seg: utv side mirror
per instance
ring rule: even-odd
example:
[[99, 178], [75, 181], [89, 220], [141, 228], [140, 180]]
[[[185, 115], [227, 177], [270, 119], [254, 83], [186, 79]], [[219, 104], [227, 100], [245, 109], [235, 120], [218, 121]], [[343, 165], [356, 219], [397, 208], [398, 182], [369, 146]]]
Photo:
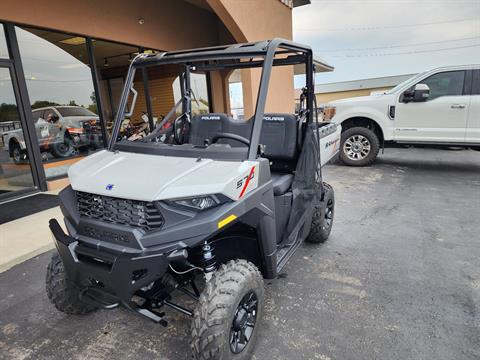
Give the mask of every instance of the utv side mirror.
[[406, 90], [403, 94], [403, 100], [405, 103], [412, 102], [422, 102], [428, 100], [430, 91], [428, 85], [419, 83], [420, 84], [416, 84], [414, 88]]

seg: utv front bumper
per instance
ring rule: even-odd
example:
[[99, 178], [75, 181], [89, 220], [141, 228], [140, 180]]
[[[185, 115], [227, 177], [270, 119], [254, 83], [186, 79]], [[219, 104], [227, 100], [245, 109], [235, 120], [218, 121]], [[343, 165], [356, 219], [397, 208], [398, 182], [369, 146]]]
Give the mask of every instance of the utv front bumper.
[[83, 244], [76, 239], [66, 234], [55, 219], [49, 221], [49, 226], [54, 236], [56, 247], [63, 262], [65, 270], [70, 281], [79, 288], [81, 294], [86, 296], [84, 300], [89, 300], [98, 306], [109, 307], [107, 303], [120, 303], [133, 310], [137, 310], [131, 300], [134, 293], [161, 277], [166, 271], [170, 261], [168, 255], [161, 253], [151, 253], [143, 255], [129, 253], [101, 251], [94, 247]]

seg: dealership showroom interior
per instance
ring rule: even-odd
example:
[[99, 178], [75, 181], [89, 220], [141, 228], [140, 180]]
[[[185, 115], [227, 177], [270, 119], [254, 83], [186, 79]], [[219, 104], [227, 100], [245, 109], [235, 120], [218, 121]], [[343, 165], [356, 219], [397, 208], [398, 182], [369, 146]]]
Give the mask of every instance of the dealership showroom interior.
[[329, 359], [480, 359], [480, 0], [101, 0], [1, 0], [0, 5], [0, 359]]

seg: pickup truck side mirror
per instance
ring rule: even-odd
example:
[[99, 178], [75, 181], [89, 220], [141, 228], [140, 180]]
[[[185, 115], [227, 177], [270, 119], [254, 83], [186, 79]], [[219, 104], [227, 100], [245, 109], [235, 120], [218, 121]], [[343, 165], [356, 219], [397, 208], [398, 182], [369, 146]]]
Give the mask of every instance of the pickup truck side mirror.
[[430, 90], [427, 84], [418, 83], [420, 84], [416, 84], [414, 88], [406, 90], [402, 95], [403, 95], [403, 102], [407, 103], [410, 102], [421, 102], [425, 101], [429, 98]]

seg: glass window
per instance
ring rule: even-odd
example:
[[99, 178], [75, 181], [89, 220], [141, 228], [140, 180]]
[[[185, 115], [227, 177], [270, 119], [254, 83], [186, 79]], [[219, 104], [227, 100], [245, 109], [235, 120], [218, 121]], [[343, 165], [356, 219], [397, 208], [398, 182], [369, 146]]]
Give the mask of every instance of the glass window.
[[[192, 95], [192, 114], [195, 115], [207, 113], [209, 112], [208, 85], [207, 82], [207, 78], [206, 74], [200, 73], [191, 73], [190, 76]], [[177, 76], [172, 84], [173, 90], [174, 99], [174, 103], [176, 103], [181, 99], [180, 80], [179, 76]], [[169, 109], [165, 109], [164, 112], [168, 112]]]
[[243, 120], [244, 116], [243, 86], [242, 81], [241, 70], [236, 68], [230, 75], [228, 79], [230, 109], [233, 119]]
[[430, 89], [429, 101], [439, 97], [444, 96], [454, 96], [463, 94], [465, 71], [450, 71], [448, 72], [443, 72], [435, 74], [419, 82], [420, 83], [428, 85]]
[[479, 95], [480, 93], [480, 70], [474, 70], [473, 73], [472, 91], [472, 95]]
[[27, 156], [23, 131], [20, 120], [17, 104], [15, 97], [9, 70], [8, 68], [0, 68], [0, 196], [6, 193], [34, 186], [30, 166]]
[[110, 132], [115, 118], [123, 87], [124, 79], [127, 73], [131, 60], [140, 52], [138, 47], [100, 40], [95, 40], [93, 43], [94, 56], [98, 72], [100, 91], [104, 102], [103, 109], [108, 132]]
[[9, 58], [9, 55], [6, 40], [4, 28], [3, 24], [0, 24], [0, 58]]
[[[65, 175], [69, 166], [80, 158], [103, 146], [103, 141], [99, 118], [96, 113], [97, 109], [93, 84], [88, 61], [85, 38], [70, 35], [46, 30], [15, 27], [30, 100], [36, 128], [36, 132], [47, 178]], [[39, 110], [44, 111], [43, 115], [39, 115]]]

